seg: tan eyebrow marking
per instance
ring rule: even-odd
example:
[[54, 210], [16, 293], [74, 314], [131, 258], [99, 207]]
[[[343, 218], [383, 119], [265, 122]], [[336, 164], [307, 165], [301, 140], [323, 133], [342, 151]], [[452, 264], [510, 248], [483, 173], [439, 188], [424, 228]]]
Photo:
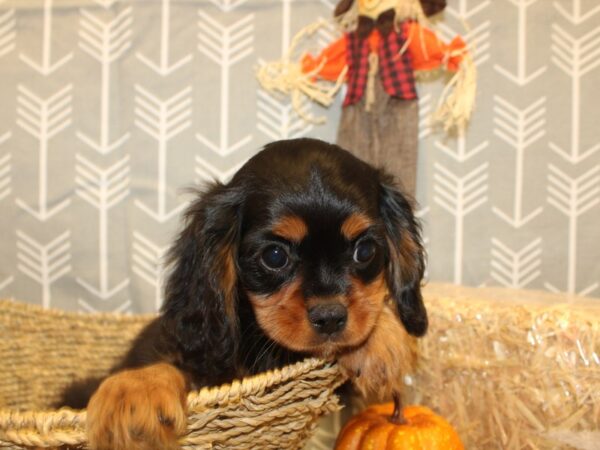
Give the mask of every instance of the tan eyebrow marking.
[[358, 236], [363, 232], [373, 225], [373, 222], [365, 215], [361, 213], [352, 213], [343, 223], [341, 227], [341, 232], [344, 237], [349, 240], [352, 240]]
[[303, 219], [295, 215], [288, 215], [283, 217], [273, 225], [272, 232], [276, 235], [293, 242], [301, 242], [308, 233], [308, 228]]

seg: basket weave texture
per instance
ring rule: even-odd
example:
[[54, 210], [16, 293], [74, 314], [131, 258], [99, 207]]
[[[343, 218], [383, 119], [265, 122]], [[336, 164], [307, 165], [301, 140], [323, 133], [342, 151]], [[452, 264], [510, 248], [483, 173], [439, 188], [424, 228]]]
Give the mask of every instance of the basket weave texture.
[[[122, 355], [128, 345], [151, 317], [104, 314], [87, 315], [45, 310], [36, 306], [0, 300], [0, 359], [2, 363], [0, 375], [0, 449], [54, 448], [67, 445], [85, 449], [85, 428], [86, 412], [67, 409], [49, 410], [49, 406], [57, 401], [61, 391], [71, 380], [91, 376], [103, 376]], [[344, 380], [336, 366], [318, 359], [308, 359], [302, 362], [215, 388], [207, 388], [188, 394], [188, 432], [181, 440], [182, 449], [299, 449], [311, 435], [319, 417], [340, 408], [334, 391]]]

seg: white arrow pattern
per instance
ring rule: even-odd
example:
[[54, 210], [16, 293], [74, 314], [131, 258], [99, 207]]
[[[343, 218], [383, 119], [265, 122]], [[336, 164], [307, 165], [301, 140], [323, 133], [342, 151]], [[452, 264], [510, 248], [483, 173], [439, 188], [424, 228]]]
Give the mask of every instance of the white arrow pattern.
[[13, 276], [9, 276], [0, 282], [0, 292], [7, 287], [14, 281], [14, 277]]
[[[274, 96], [261, 90], [257, 91], [257, 128], [272, 140], [286, 139], [295, 138], [307, 135], [314, 128], [311, 124], [302, 119], [294, 109], [289, 99], [278, 99]], [[308, 100], [304, 99], [302, 102], [302, 109], [308, 108]]]
[[80, 38], [79, 48], [101, 64], [100, 111], [100, 138], [99, 143], [81, 131], [77, 132], [77, 137], [101, 154], [107, 154], [122, 146], [129, 138], [130, 134], [127, 132], [113, 142], [110, 139], [110, 69], [112, 64], [124, 55], [131, 45], [132, 25], [132, 7], [125, 9], [111, 21], [105, 23], [95, 15], [85, 9], [81, 9], [81, 17], [79, 34]]
[[68, 85], [47, 99], [42, 99], [23, 86], [19, 84], [17, 100], [17, 125], [38, 140], [39, 148], [38, 205], [37, 209], [30, 206], [24, 201], [20, 199], [16, 200], [17, 205], [41, 221], [46, 221], [69, 205], [71, 199], [67, 199], [50, 208], [48, 194], [49, 176], [48, 172], [49, 144], [51, 139], [71, 125], [72, 121], [72, 85]]
[[[94, 313], [107, 312], [107, 311], [99, 309], [93, 306], [88, 302], [82, 299], [78, 299], [78, 303], [82, 311], [88, 313]], [[131, 300], [126, 300], [121, 304], [117, 307], [110, 310], [108, 312], [116, 314], [120, 314], [127, 313], [131, 312], [131, 308], [132, 304]]]
[[593, 7], [586, 12], [584, 12], [581, 4], [581, 0], [571, 0], [571, 11], [569, 11], [564, 7], [562, 3], [556, 1], [553, 3], [555, 7], [564, 18], [568, 20], [575, 25], [579, 25], [588, 20], [600, 12], [600, 5]]
[[130, 194], [130, 159], [128, 155], [106, 169], [101, 169], [82, 156], [77, 154], [76, 174], [77, 195], [99, 211], [99, 238], [98, 242], [99, 256], [99, 287], [95, 287], [81, 278], [77, 278], [77, 282], [90, 293], [102, 300], [108, 300], [128, 285], [130, 279], [123, 280], [113, 287], [109, 287], [108, 213], [114, 207], [124, 200]]
[[118, 0], [93, 0], [95, 3], [101, 6], [106, 9], [108, 9], [112, 7]]
[[[431, 115], [432, 111], [432, 94], [428, 93], [419, 97], [418, 101], [419, 105], [419, 140], [422, 140], [431, 135], [432, 131]], [[452, 155], [452, 151], [445, 145], [446, 150], [442, 149], [442, 151], [447, 151]]]
[[[597, 165], [582, 175], [576, 178], [570, 177], [554, 165], [550, 163], [549, 170], [548, 202], [568, 218], [568, 249], [567, 272], [567, 292], [587, 295], [598, 287], [598, 283], [593, 284], [580, 291], [577, 291], [576, 275], [577, 257], [577, 230], [579, 217], [593, 208], [600, 203], [600, 165]], [[547, 282], [545, 286], [553, 291], [558, 288]]]
[[491, 277], [503, 286], [515, 289], [523, 289], [529, 287], [533, 281], [540, 277], [541, 273], [542, 238], [535, 239], [521, 249], [517, 251], [512, 250], [499, 239], [492, 237], [492, 244]]
[[[11, 185], [11, 161], [12, 155], [8, 153], [3, 156], [0, 156], [0, 201], [9, 196], [12, 192]], [[7, 141], [11, 136], [11, 132], [7, 132], [0, 136], [0, 145]]]
[[491, 5], [491, 0], [459, 0], [454, 2], [452, 2], [458, 6], [448, 5], [447, 11], [450, 15], [461, 20], [469, 21], [472, 17], [480, 12], [486, 8]]
[[171, 64], [169, 57], [170, 47], [169, 43], [170, 31], [170, 0], [162, 0], [161, 7], [161, 18], [160, 41], [160, 55], [158, 64], [154, 63], [151, 59], [138, 52], [136, 55], [138, 59], [157, 73], [162, 76], [167, 76], [173, 73], [191, 61], [192, 57], [192, 54], [188, 54], [177, 62]]
[[600, 143], [586, 150], [582, 150], [580, 141], [581, 131], [581, 79], [600, 65], [600, 27], [593, 29], [577, 40], [558, 25], [552, 24], [552, 62], [571, 78], [571, 131], [570, 150], [566, 151], [554, 143], [550, 143], [551, 148], [568, 162], [576, 164], [588, 158], [600, 149]]
[[247, 15], [230, 26], [223, 26], [203, 11], [199, 11], [199, 51], [219, 66], [221, 71], [220, 112], [220, 126], [219, 143], [215, 144], [201, 133], [196, 134], [197, 139], [208, 148], [223, 157], [230, 155], [243, 147], [251, 141], [252, 136], [248, 135], [235, 143], [229, 144], [229, 92], [231, 67], [251, 54], [253, 50], [254, 14]]
[[6, 55], [12, 51], [15, 47], [16, 34], [15, 29], [16, 22], [15, 18], [14, 9], [11, 9], [4, 12], [0, 13], [0, 58]]
[[489, 141], [485, 140], [473, 148], [468, 149], [467, 144], [467, 140], [464, 132], [460, 131], [456, 139], [456, 148], [454, 150], [444, 142], [439, 140], [435, 140], [435, 146], [447, 155], [459, 163], [463, 163], [469, 160], [476, 155], [480, 154], [483, 151], [489, 146]]
[[157, 211], [153, 210], [140, 201], [136, 201], [136, 205], [157, 221], [163, 223], [178, 214], [186, 205], [182, 204], [171, 211], [167, 211], [167, 153], [169, 141], [187, 129], [191, 126], [192, 102], [191, 93], [193, 89], [189, 86], [164, 101], [140, 86], [136, 84], [135, 112], [136, 116], [135, 125], [157, 141], [158, 147], [158, 164]]
[[517, 73], [515, 74], [504, 68], [499, 65], [493, 66], [496, 70], [508, 79], [520, 86], [525, 86], [543, 74], [547, 70], [547, 65], [540, 68], [528, 75], [526, 66], [527, 60], [527, 9], [539, 0], [507, 0], [518, 8], [517, 51]]
[[8, 197], [11, 193], [11, 154], [7, 154], [0, 157], [0, 201]]
[[[326, 126], [305, 123], [294, 114], [289, 100], [258, 90], [252, 73], [261, 62], [257, 55], [277, 58], [287, 52], [294, 32], [322, 17], [330, 21], [334, 1], [301, 2], [294, 0], [259, 3], [242, 0], [128, 2], [124, 0], [89, 0], [67, 10], [56, 0], [30, 0], [31, 7], [23, 8], [19, 0], [0, 0], [0, 79], [4, 93], [0, 127], [0, 211], [6, 219], [2, 230], [21, 230], [43, 245], [69, 229], [74, 242], [82, 242], [81, 213], [92, 217], [95, 236], [90, 236], [92, 259], [84, 264], [84, 255], [72, 252], [72, 271], [51, 286], [53, 307], [78, 307], [84, 311], [142, 309], [136, 298], [146, 298], [143, 310], [154, 309], [161, 301], [155, 256], [187, 199], [175, 194], [183, 185], [229, 180], [246, 159], [268, 141], [311, 135], [333, 141], [339, 115], [338, 106], [325, 110], [308, 100], [302, 105], [309, 116], [315, 112], [328, 118]], [[476, 286], [483, 282], [598, 295], [600, 247], [594, 243], [593, 225], [600, 216], [595, 168], [600, 164], [600, 142], [593, 126], [600, 112], [595, 86], [600, 70], [600, 4], [593, 0], [448, 0], [447, 11], [433, 22], [447, 42], [458, 33], [468, 40], [478, 66], [477, 106], [467, 132], [446, 138], [427, 122], [446, 77], [419, 83], [419, 179], [417, 197], [428, 224], [424, 238], [432, 262], [450, 260], [427, 268], [433, 280], [455, 280]], [[0, 247], [6, 265], [0, 268], [1, 295], [41, 301], [40, 286], [18, 270], [15, 244]], [[324, 26], [299, 45], [314, 55], [338, 38], [339, 29]], [[467, 203], [470, 192], [460, 193], [459, 182], [484, 163], [490, 166], [471, 180], [490, 174], [471, 190], [482, 191]], [[95, 182], [117, 163], [119, 169], [107, 178], [112, 193], [100, 194]], [[128, 243], [115, 253], [110, 247], [129, 224]], [[129, 283], [105, 301], [95, 293], [108, 295], [129, 276]], [[99, 242], [104, 242], [111, 250], [104, 258]], [[71, 288], [70, 295], [59, 295], [58, 289]], [[477, 207], [467, 215], [461, 214], [473, 204]], [[76, 272], [78, 266], [89, 268], [92, 272]], [[91, 291], [74, 281], [78, 278], [89, 286]], [[562, 271], [554, 261], [564, 260]], [[112, 178], [125, 170], [120, 181]], [[447, 222], [449, 230], [439, 230]]]
[[164, 269], [163, 268], [164, 258], [168, 250], [168, 246], [158, 246], [143, 234], [137, 231], [133, 233], [133, 272], [154, 288], [154, 307], [157, 312], [163, 303]]
[[247, 2], [247, 0], [210, 0], [210, 2], [222, 11], [226, 13], [230, 12]]
[[282, 28], [281, 35], [281, 56], [285, 55], [288, 50], [291, 41], [290, 37], [291, 31], [291, 7], [293, 0], [281, 0], [282, 6], [282, 17], [281, 24]]
[[50, 290], [53, 283], [65, 275], [71, 270], [70, 237], [70, 231], [65, 232], [47, 244], [41, 244], [22, 231], [17, 230], [17, 249], [18, 269], [27, 276], [42, 286], [42, 306], [49, 309], [51, 302], [51, 294]]
[[514, 205], [512, 215], [507, 214], [497, 207], [493, 207], [493, 212], [503, 220], [515, 228], [521, 228], [541, 213], [543, 208], [539, 207], [524, 217], [523, 210], [523, 201], [525, 174], [524, 167], [524, 155], [526, 150], [541, 139], [546, 133], [545, 128], [546, 100], [545, 96], [524, 109], [519, 109], [506, 100], [499, 96], [494, 96], [495, 104], [494, 111], [496, 115], [494, 119], [494, 133], [515, 150], [515, 174]]
[[50, 75], [70, 61], [73, 56], [73, 53], [69, 53], [56, 62], [52, 63], [51, 52], [52, 18], [52, 6], [53, 0], [44, 0], [43, 7], [43, 20], [42, 43], [42, 59], [41, 63], [37, 63], [31, 58], [23, 54], [20, 55], [20, 59], [42, 75], [46, 76]]
[[239, 169], [245, 164], [246, 160], [244, 160], [225, 170], [221, 170], [200, 156], [196, 156], [196, 167], [195, 172], [198, 177], [195, 184], [202, 184], [208, 182], [218, 181], [222, 183], [228, 182]]
[[434, 178], [434, 201], [454, 217], [455, 221], [455, 226], [454, 283], [458, 284], [462, 283], [462, 272], [464, 237], [464, 221], [468, 215], [487, 201], [488, 181], [488, 163], [481, 164], [466, 175], [459, 177], [440, 164], [436, 162]]

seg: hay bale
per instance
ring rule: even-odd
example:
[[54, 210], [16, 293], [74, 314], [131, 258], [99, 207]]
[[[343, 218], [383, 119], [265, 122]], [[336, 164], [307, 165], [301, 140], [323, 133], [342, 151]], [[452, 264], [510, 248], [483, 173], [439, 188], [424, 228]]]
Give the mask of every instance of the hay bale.
[[430, 318], [430, 328], [426, 337], [420, 341], [420, 362], [418, 373], [407, 378], [410, 401], [429, 406], [437, 410], [457, 428], [467, 448], [512, 450], [517, 449], [600, 449], [600, 300], [541, 292], [491, 288], [469, 288], [450, 285], [430, 284], [424, 293]]

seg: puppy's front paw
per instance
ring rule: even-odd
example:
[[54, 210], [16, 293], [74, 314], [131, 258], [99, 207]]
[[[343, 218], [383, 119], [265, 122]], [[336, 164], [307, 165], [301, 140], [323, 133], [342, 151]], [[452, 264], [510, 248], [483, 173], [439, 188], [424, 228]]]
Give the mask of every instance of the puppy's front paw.
[[87, 430], [89, 445], [92, 450], [170, 450], [178, 448], [177, 437], [185, 431], [186, 425], [185, 405], [186, 401], [186, 384], [183, 375], [174, 367], [168, 364], [161, 363], [139, 369], [127, 370], [111, 376], [104, 381], [92, 397], [87, 408]]

